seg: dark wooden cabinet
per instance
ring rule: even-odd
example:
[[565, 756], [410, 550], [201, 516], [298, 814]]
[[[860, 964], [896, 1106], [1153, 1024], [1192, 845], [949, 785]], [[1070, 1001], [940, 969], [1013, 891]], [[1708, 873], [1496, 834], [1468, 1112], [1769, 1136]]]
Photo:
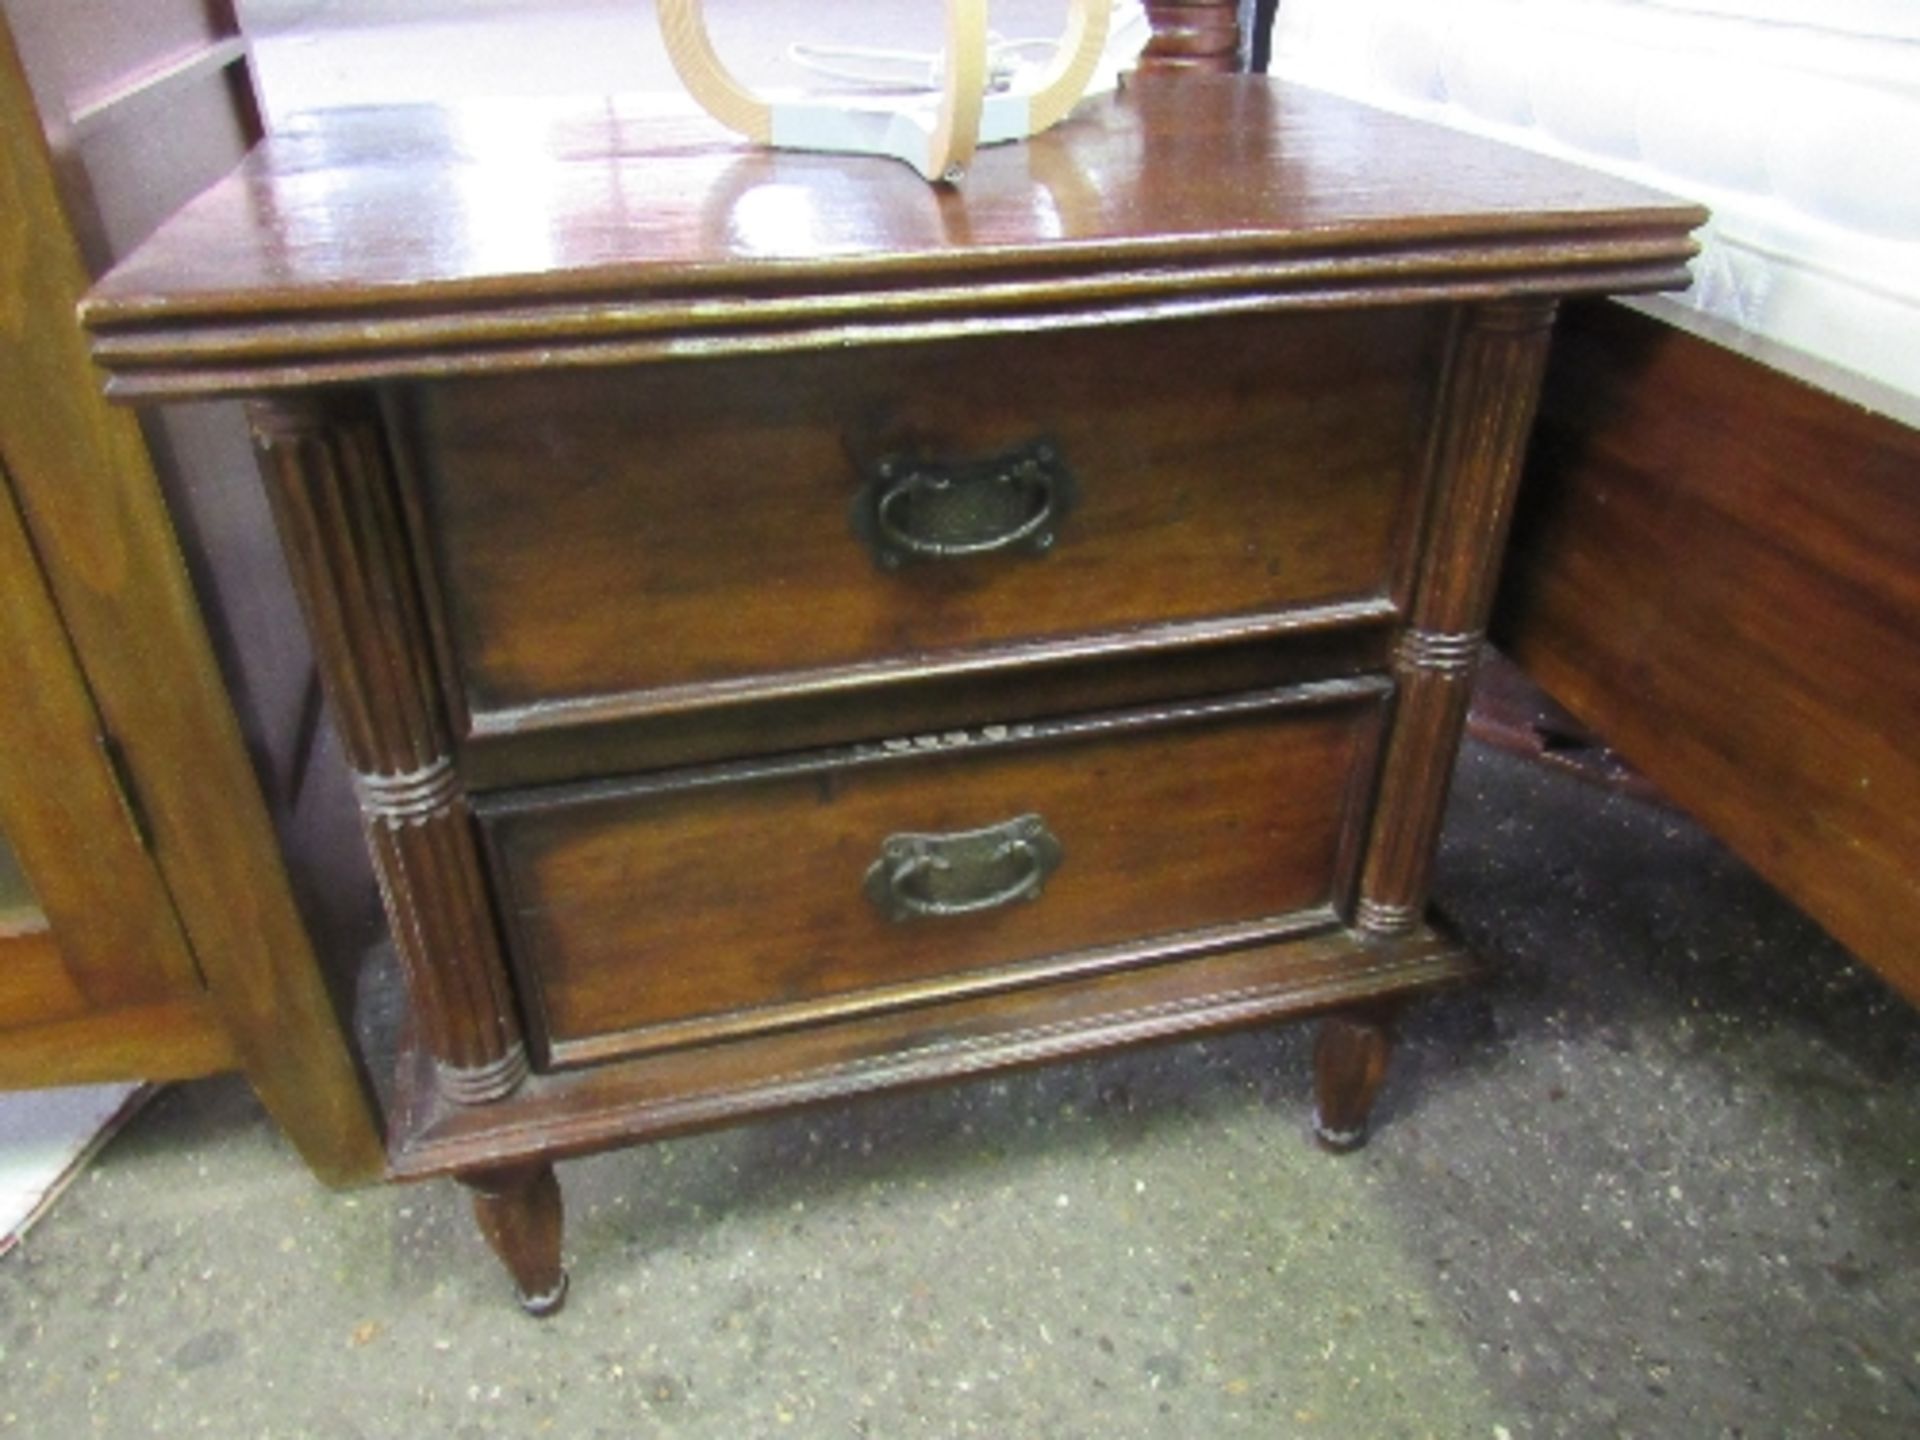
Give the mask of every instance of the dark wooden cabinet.
[[521, 109], [514, 155], [476, 153], [453, 115], [431, 110], [322, 117], [274, 137], [95, 287], [84, 312], [114, 392], [131, 401], [247, 396], [265, 479], [350, 760], [416, 1014], [390, 1159], [396, 1176], [458, 1175], [531, 1310], [560, 1301], [558, 1157], [779, 1108], [1290, 1015], [1333, 1011], [1318, 1051], [1320, 1137], [1355, 1145], [1385, 1065], [1391, 1004], [1473, 968], [1425, 912], [1429, 865], [1558, 298], [1681, 284], [1698, 210], [1557, 164], [1257, 79], [1144, 77], [1027, 146], [983, 152], [960, 192], [927, 187], [901, 166], [746, 151], [702, 121], [609, 104]]

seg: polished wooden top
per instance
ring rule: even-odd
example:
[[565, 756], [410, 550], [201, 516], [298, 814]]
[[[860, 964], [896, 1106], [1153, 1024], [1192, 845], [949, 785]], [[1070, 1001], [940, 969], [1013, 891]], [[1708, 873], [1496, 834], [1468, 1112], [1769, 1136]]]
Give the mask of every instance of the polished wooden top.
[[635, 101], [498, 102], [479, 106], [326, 112], [295, 123], [265, 142], [235, 173], [190, 203], [93, 290], [83, 313], [120, 394], [235, 391], [341, 379], [817, 346], [1370, 298], [1405, 299], [1656, 289], [1681, 284], [1699, 209], [1594, 172], [1260, 77], [1141, 77], [1033, 142], [983, 151], [962, 189], [933, 188], [896, 162], [754, 150], [696, 115]]

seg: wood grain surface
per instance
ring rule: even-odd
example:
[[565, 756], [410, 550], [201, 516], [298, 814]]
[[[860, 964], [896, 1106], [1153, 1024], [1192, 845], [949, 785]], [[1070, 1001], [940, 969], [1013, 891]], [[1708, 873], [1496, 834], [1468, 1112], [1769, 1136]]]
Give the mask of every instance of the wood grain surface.
[[[1121, 717], [984, 733], [924, 748], [908, 744], [635, 782], [491, 797], [479, 807], [523, 995], [558, 1059], [581, 1058], [566, 1042], [635, 1031], [622, 1045], [592, 1047], [593, 1056], [741, 1031], [845, 1017], [862, 991], [873, 1008], [951, 997], [973, 972], [1003, 969], [984, 989], [1036, 983], [1062, 967], [1005, 967], [1174, 932], [1319, 912], [1323, 925], [1343, 896], [1345, 838], [1369, 787], [1372, 744], [1387, 686], [1368, 679]], [[1067, 853], [1041, 898], [969, 915], [889, 920], [861, 888], [890, 834], [978, 830], [1037, 813]]]
[[1920, 706], [1920, 430], [1834, 393], [1850, 381], [1815, 384], [1711, 340], [1613, 305], [1573, 310], [1554, 352], [1499, 615], [1498, 639], [1532, 677], [1911, 1000], [1920, 1000], [1920, 755], [1912, 738]]
[[984, 151], [962, 190], [931, 188], [899, 164], [751, 150], [707, 121], [605, 104], [369, 112], [291, 125], [107, 276], [85, 306], [99, 356], [121, 395], [236, 391], [330, 380], [789, 350], [1338, 302], [1658, 288], [1680, 283], [1699, 211], [1621, 181], [1297, 87], [1237, 76], [1144, 77], [1026, 145]]
[[[13, 498], [9, 470], [0, 463], [0, 640], [10, 681], [0, 711], [0, 825], [32, 881], [39, 908], [59, 935], [56, 952], [75, 991], [95, 1009], [197, 995], [203, 984], [161, 877], [120, 788], [102, 724]], [[110, 883], [114, 903], [102, 904], [102, 888]]]
[[248, 408], [267, 489], [352, 771], [394, 942], [419, 1007], [419, 1023], [442, 1068], [443, 1083], [467, 1100], [494, 1099], [512, 1090], [525, 1073], [525, 1055], [462, 786], [454, 772], [445, 703], [433, 680], [429, 633], [400, 520], [400, 506], [378, 412], [366, 396], [347, 394], [257, 402]]
[[532, 1077], [508, 1106], [449, 1107], [436, 1095], [421, 1054], [404, 1055], [395, 1107], [394, 1175], [414, 1179], [536, 1158], [550, 1160], [889, 1089], [954, 1081], [1113, 1049], [1318, 1013], [1396, 995], [1409, 996], [1471, 977], [1479, 967], [1454, 937], [1425, 927], [1409, 935], [1358, 944], [1350, 931], [1332, 929], [1167, 964], [1123, 968], [1028, 990], [969, 996], [941, 1004], [858, 1017], [839, 1025], [795, 1028]]
[[89, 1007], [54, 940], [46, 919], [36, 911], [15, 910], [0, 914], [0, 1033], [24, 1026], [74, 1018], [85, 1013]]
[[1491, 602], [1500, 553], [1506, 541], [1555, 313], [1553, 303], [1534, 300], [1472, 307], [1465, 311], [1432, 441], [1432, 481], [1420, 571], [1394, 664], [1399, 683], [1360, 893], [1358, 919], [1365, 928], [1383, 933], [1417, 926], [1427, 905], [1428, 884]]
[[[90, 876], [97, 912], [117, 907], [100, 886], [135, 896], [155, 870], [187, 947], [125, 948], [117, 958], [132, 974], [147, 966], [206, 986], [204, 994], [81, 1019], [34, 1042], [48, 1076], [162, 1077], [239, 1065], [318, 1174], [330, 1180], [364, 1179], [379, 1169], [382, 1149], [366, 1091], [298, 910], [243, 740], [216, 664], [136, 417], [105, 404], [73, 313], [88, 277], [60, 200], [52, 160], [8, 30], [0, 25], [0, 448], [34, 560], [0, 566], [23, 585], [36, 562], [79, 664], [98, 725], [73, 732], [89, 744], [110, 735], [152, 852], [137, 865], [110, 864]], [[68, 857], [92, 855], [128, 822], [120, 809]], [[85, 771], [55, 766], [33, 777], [40, 786], [91, 785]], [[64, 685], [55, 662], [44, 671], [49, 701]], [[8, 1050], [32, 1075], [27, 1046], [9, 1041]], [[40, 803], [60, 805], [54, 789]]]
[[[428, 385], [415, 394], [421, 530], [434, 550], [458, 689], [479, 735], [556, 725], [879, 680], [886, 661], [927, 674], [949, 661], [1025, 643], [1280, 614], [1290, 609], [1386, 602], [1404, 592], [1425, 439], [1448, 317], [1435, 307], [1212, 322], [824, 356]], [[857, 495], [882, 460], [981, 462], [1045, 440], [1074, 477], [1076, 496], [1045, 550], [920, 559], [886, 570], [850, 522]]]
[[[45, 1018], [40, 1023], [10, 1031], [0, 1041], [0, 1088], [25, 1089], [133, 1080], [160, 1081], [195, 1079], [244, 1068], [222, 1014], [205, 994]], [[313, 1168], [324, 1178], [337, 1181], [370, 1179], [372, 1172], [364, 1166], [343, 1173], [317, 1161]]]

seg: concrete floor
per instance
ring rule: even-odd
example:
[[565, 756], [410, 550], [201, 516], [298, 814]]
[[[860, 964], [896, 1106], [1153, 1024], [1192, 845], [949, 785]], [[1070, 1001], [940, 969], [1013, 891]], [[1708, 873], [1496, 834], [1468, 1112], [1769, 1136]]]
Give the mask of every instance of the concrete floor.
[[1492, 983], [1414, 1010], [1369, 1149], [1333, 1159], [1306, 1142], [1309, 1030], [1294, 1026], [760, 1124], [565, 1165], [574, 1296], [554, 1321], [523, 1320], [450, 1184], [330, 1195], [313, 1184], [237, 1083], [176, 1087], [136, 1122], [18, 1254], [0, 1263], [0, 1434], [354, 1437], [1165, 1437], [1912, 1436], [1920, 1431], [1920, 1020], [1708, 839], [1675, 817], [1498, 754], [1470, 752], [1449, 822], [1441, 896], [1500, 969]]

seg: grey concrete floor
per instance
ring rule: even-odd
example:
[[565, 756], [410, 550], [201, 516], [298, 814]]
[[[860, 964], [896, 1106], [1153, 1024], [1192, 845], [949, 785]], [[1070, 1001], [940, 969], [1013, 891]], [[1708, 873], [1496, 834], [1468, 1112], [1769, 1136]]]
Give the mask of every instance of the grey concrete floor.
[[522, 1319], [450, 1184], [334, 1195], [314, 1185], [238, 1083], [174, 1088], [117, 1140], [55, 1214], [0, 1266], [0, 1432], [36, 1436], [592, 1437], [1243, 1436], [1912, 1436], [1920, 1433], [1920, 1020], [1710, 840], [1678, 818], [1491, 752], [1470, 751], [1448, 824], [1441, 896], [1498, 968], [1491, 982], [1415, 1009], [1367, 1150], [1328, 1158], [1306, 1141], [1309, 1029], [1291, 1026], [824, 1111], [563, 1165], [575, 1294], [553, 1321]]

